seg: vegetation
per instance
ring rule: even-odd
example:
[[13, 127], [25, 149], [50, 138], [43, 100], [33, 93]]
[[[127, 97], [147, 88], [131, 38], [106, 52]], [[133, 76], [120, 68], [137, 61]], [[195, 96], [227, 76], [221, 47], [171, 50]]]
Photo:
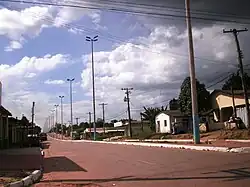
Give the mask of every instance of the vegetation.
[[[179, 97], [179, 101], [180, 109], [183, 113], [190, 114], [192, 113], [192, 109], [191, 90], [191, 86], [190, 77], [186, 77], [181, 86], [181, 89]], [[204, 112], [210, 109], [211, 108], [210, 106], [209, 97], [210, 93], [206, 90], [205, 85], [200, 83], [197, 79], [196, 82], [197, 91], [198, 107], [198, 111], [200, 112]]]
[[[230, 78], [226, 81], [222, 87], [222, 90], [231, 90], [232, 85], [233, 87], [233, 89], [236, 90], [240, 90], [244, 89], [242, 87], [241, 75], [240, 77], [239, 73], [235, 73], [237, 74], [232, 74], [232, 76], [230, 76]], [[250, 89], [250, 78], [246, 72], [244, 75], [244, 76], [247, 88], [248, 89]]]
[[152, 108], [154, 107], [147, 107], [149, 108], [144, 107], [144, 112], [141, 113], [141, 114], [143, 118], [143, 120], [147, 120], [150, 121], [150, 127], [153, 132], [155, 129], [155, 119], [156, 115], [160, 113], [162, 111], [168, 110], [166, 109], [168, 108], [163, 106], [160, 108], [156, 108], [158, 107]]

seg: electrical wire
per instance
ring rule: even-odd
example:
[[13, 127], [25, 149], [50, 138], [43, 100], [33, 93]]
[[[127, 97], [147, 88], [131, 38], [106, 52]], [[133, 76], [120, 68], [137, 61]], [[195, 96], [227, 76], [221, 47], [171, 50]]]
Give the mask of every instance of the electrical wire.
[[[20, 1], [16, 0], [0, 0], [1, 2], [18, 3], [28, 4], [41, 5], [53, 6], [62, 7], [66, 7], [84, 9], [97, 10], [101, 10], [118, 12], [127, 13], [131, 14], [148, 16], [152, 17], [156, 16], [164, 18], [168, 17], [175, 18], [179, 18], [184, 19], [187, 17], [184, 15], [178, 15], [162, 13], [152, 12], [147, 12], [131, 10], [127, 9], [117, 8], [109, 8], [93, 6], [80, 5], [76, 3], [72, 4], [66, 3], [58, 3], [44, 2], [32, 1], [24, 0]], [[250, 22], [245, 22], [234, 20], [230, 20], [216, 19], [201, 17], [192, 16], [192, 19], [198, 20], [209, 21], [219, 22], [230, 23], [235, 23], [239, 24], [250, 25]]]
[[[74, 29], [80, 32], [84, 33], [89, 34], [93, 32], [100, 35], [100, 37], [110, 41], [113, 42], [119, 42], [124, 43], [127, 41], [120, 39], [120, 38], [109, 33], [105, 36], [106, 35], [100, 32], [100, 31], [88, 28], [85, 27], [81, 25], [73, 24], [62, 23], [61, 26], [68, 29]], [[160, 52], [150, 50], [150, 46], [141, 45], [130, 43], [132, 46], [142, 50], [145, 50], [152, 53], [159, 54], [163, 54]], [[163, 51], [174, 57], [181, 57], [188, 58], [188, 55], [186, 54], [182, 54], [174, 52], [167, 51]], [[195, 59], [206, 61], [215, 62], [231, 63], [230, 62], [226, 61], [223, 61], [208, 59], [195, 56]], [[54, 24], [54, 23], [49, 16], [41, 18], [41, 16], [40, 15], [41, 20], [44, 20]], [[39, 17], [39, 15], [35, 16], [36, 14], [34, 13], [30, 13], [35, 17]], [[144, 48], [141, 48], [142, 47]]]

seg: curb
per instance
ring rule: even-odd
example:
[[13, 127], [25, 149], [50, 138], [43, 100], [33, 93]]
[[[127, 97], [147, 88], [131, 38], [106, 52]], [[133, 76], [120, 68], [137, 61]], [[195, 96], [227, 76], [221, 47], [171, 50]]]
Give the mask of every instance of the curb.
[[186, 149], [200, 151], [211, 151], [229, 153], [250, 153], [250, 147], [233, 148], [225, 147], [221, 147], [203, 146], [185, 145], [176, 145], [164, 143], [165, 144], [159, 143], [150, 143], [132, 142], [110, 142], [100, 141], [82, 140], [66, 140], [56, 139], [52, 137], [49, 138], [51, 138], [58, 141], [63, 141], [79, 143], [81, 142], [92, 143], [114, 144], [125, 145], [143, 146], [152, 147], [171, 148]]
[[[30, 186], [35, 183], [39, 181], [42, 177], [43, 173], [43, 166], [42, 164], [40, 170], [36, 170], [34, 171], [28, 176], [19, 181], [14, 182], [7, 185], [7, 187], [25, 187]], [[42, 157], [43, 160], [44, 154], [44, 150], [43, 152], [40, 148]]]

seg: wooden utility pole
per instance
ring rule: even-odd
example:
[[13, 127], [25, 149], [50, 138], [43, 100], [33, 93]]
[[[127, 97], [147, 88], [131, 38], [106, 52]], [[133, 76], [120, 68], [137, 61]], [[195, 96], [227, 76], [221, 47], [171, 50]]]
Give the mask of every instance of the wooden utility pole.
[[128, 107], [128, 111], [129, 125], [129, 130], [130, 136], [132, 139], [132, 128], [131, 121], [130, 106], [130, 101], [129, 94], [131, 94], [131, 91], [129, 91], [134, 89], [132, 88], [123, 88], [120, 90], [125, 90], [125, 93], [126, 95], [124, 99], [124, 102], [127, 102]]
[[243, 56], [242, 49], [241, 51], [240, 46], [238, 38], [238, 33], [243, 32], [245, 32], [249, 30], [245, 28], [246, 29], [242, 29], [238, 30], [237, 29], [223, 30], [223, 33], [233, 33], [235, 39], [237, 51], [238, 53], [238, 59], [240, 71], [242, 83], [242, 86], [244, 94], [246, 110], [247, 113], [246, 118], [246, 125], [249, 129], [250, 127], [250, 123], [249, 125], [250, 118], [249, 120], [250, 114], [249, 103], [247, 90], [245, 82], [244, 72], [243, 67], [243, 61], [242, 63]]
[[33, 102], [32, 105], [32, 123], [31, 121], [32, 127], [32, 137], [34, 133], [34, 114], [35, 102]]
[[194, 143], [199, 145], [200, 141], [199, 122], [198, 108], [197, 97], [196, 81], [195, 74], [194, 52], [192, 34], [191, 18], [190, 9], [190, 0], [185, 0], [186, 12], [186, 21], [188, 34], [189, 48], [189, 66], [191, 85], [191, 90], [192, 108], [193, 127], [193, 131]]
[[103, 132], [105, 135], [105, 105], [108, 105], [105, 103], [100, 103], [102, 104], [98, 104], [102, 106], [103, 118]]

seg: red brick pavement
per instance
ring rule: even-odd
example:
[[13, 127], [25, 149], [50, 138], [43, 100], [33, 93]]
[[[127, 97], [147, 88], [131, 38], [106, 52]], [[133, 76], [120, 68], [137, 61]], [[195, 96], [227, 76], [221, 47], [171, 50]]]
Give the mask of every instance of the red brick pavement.
[[191, 186], [201, 186], [206, 187], [210, 186], [223, 187], [233, 187], [235, 186], [248, 187], [250, 183], [250, 154], [241, 154], [197, 151], [187, 150], [146, 147], [119, 145], [88, 143], [83, 143], [63, 142], [52, 140], [49, 148], [45, 150], [44, 168], [45, 166], [44, 176], [40, 183], [35, 185], [36, 187], [51, 186], [80, 186], [107, 187], [111, 186], [128, 187], [155, 187], [178, 186], [182, 187]]

